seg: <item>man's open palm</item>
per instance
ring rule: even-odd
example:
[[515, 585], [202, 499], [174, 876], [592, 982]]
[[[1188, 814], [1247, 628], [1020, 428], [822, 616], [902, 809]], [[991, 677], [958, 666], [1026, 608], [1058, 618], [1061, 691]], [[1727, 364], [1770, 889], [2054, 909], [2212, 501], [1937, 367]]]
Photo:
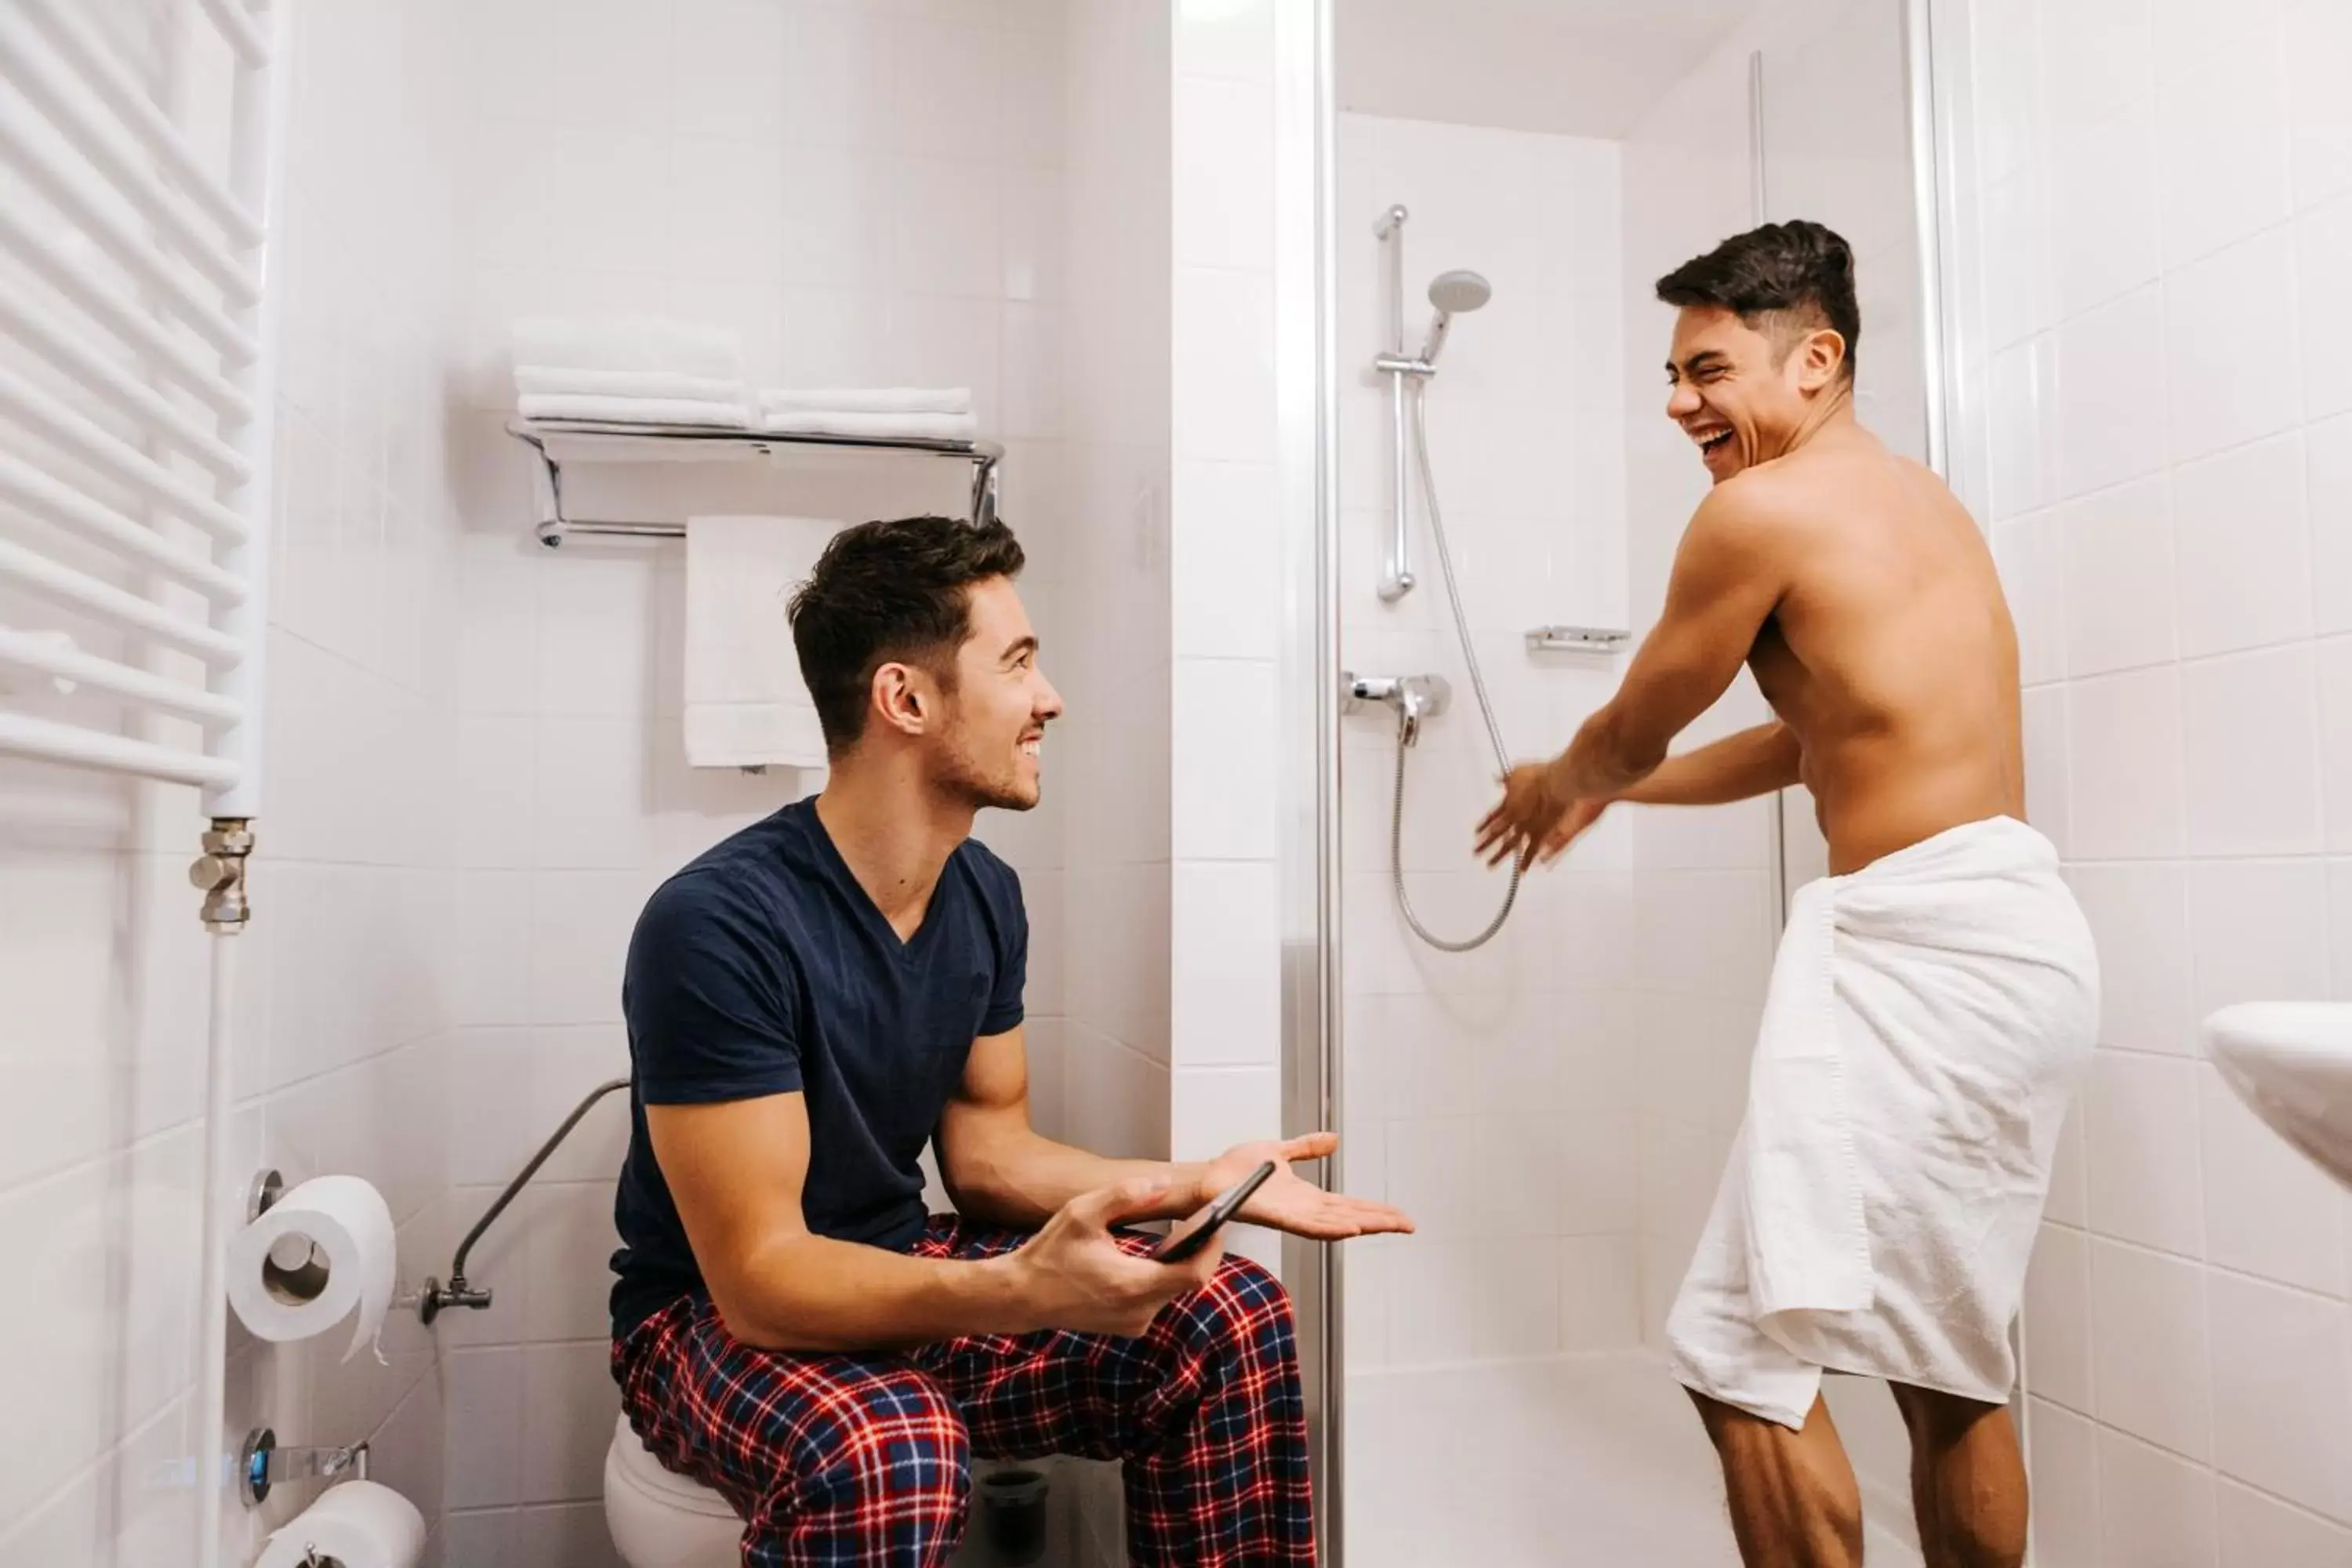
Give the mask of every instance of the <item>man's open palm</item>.
[[1413, 1231], [1413, 1222], [1402, 1211], [1387, 1205], [1326, 1191], [1297, 1173], [1290, 1163], [1325, 1158], [1338, 1146], [1338, 1136], [1326, 1131], [1289, 1140], [1260, 1142], [1236, 1146], [1211, 1163], [1205, 1186], [1213, 1193], [1221, 1193], [1269, 1160], [1276, 1163], [1277, 1170], [1241, 1209], [1239, 1219], [1311, 1239], [1334, 1240], [1367, 1235]]

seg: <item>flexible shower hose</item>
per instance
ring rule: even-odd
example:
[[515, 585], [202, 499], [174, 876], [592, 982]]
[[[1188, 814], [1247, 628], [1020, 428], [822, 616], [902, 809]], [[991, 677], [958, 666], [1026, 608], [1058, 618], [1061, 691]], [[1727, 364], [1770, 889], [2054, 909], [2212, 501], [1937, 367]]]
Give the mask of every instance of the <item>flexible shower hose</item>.
[[[1412, 383], [1412, 434], [1429, 521], [1450, 607], [1474, 694], [1486, 727], [1498, 772], [1507, 773], [1510, 763], [1472, 640], [1445, 534], [1426, 441], [1424, 384], [1417, 376]], [[1523, 866], [1514, 859], [1502, 904], [1487, 925], [1475, 935], [1459, 942], [1437, 936], [1423, 925], [1412, 908], [1405, 881], [1402, 847], [1407, 758], [1411, 752], [1401, 720], [1395, 773], [1391, 839], [1392, 877], [1400, 911], [1414, 934], [1433, 948], [1445, 952], [1465, 952], [1482, 947], [1500, 931], [1514, 909], [1523, 873]]]

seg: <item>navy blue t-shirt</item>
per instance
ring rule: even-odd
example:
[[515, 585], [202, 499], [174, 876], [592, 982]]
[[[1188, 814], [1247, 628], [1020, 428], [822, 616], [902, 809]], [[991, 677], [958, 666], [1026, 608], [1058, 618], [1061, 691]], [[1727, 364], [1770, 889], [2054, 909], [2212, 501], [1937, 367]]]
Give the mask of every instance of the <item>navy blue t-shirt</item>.
[[663, 884], [640, 915], [627, 955], [623, 998], [633, 1063], [631, 1141], [618, 1186], [612, 1316], [616, 1339], [703, 1282], [646, 1131], [645, 1105], [708, 1103], [802, 1091], [810, 1128], [810, 1157], [802, 1196], [804, 1219], [814, 1234], [904, 1251], [921, 1235], [926, 1218], [918, 1159], [962, 1075], [972, 1041], [1021, 1024], [1028, 930], [1016, 874], [978, 842], [966, 841], [949, 858], [919, 931], [903, 942], [843, 861], [810, 800], [799, 802], [723, 841]]

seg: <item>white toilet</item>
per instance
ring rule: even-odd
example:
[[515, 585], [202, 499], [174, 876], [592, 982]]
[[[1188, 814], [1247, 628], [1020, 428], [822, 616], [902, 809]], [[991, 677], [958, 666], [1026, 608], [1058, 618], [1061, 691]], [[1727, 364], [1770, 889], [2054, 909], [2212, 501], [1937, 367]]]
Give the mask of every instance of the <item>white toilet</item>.
[[739, 1568], [743, 1521], [721, 1495], [688, 1478], [668, 1471], [646, 1450], [624, 1415], [618, 1418], [604, 1467], [604, 1500], [609, 1532], [621, 1559], [631, 1568]]

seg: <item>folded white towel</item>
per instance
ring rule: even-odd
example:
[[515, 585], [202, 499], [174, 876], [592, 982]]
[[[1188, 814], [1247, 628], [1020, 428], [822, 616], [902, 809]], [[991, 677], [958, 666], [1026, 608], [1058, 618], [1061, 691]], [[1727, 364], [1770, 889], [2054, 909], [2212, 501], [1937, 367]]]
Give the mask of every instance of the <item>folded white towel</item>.
[[652, 371], [736, 381], [742, 377], [741, 350], [734, 335], [720, 327], [649, 316], [616, 315], [593, 318], [525, 317], [512, 322], [512, 363], [520, 365], [558, 366], [615, 371]]
[[695, 767], [824, 766], [827, 759], [821, 726], [800, 672], [785, 612], [791, 593], [809, 575], [824, 548], [843, 525], [832, 521], [759, 516], [697, 516], [687, 521], [686, 617], [684, 740], [688, 764]]
[[914, 414], [965, 415], [972, 411], [971, 391], [968, 387], [940, 389], [897, 388], [763, 389], [758, 396], [761, 410], [770, 413]]
[[690, 375], [661, 371], [600, 370], [576, 367], [517, 364], [512, 372], [519, 395], [572, 395], [717, 402], [740, 405], [748, 401], [746, 385], [740, 380]]
[[524, 418], [536, 419], [716, 427], [748, 431], [751, 427], [752, 411], [742, 403], [558, 394], [523, 395], [517, 399], [518, 411]]
[[971, 414], [865, 414], [833, 412], [767, 412], [761, 416], [760, 427], [766, 432], [782, 435], [831, 436], [861, 438], [958, 441], [970, 441], [977, 436], [977, 421]]
[[2067, 1106], [2091, 1057], [2099, 1012], [2098, 965], [2090, 933], [2048, 840], [2021, 821], [1998, 816], [1948, 830], [1851, 873], [1811, 881], [1793, 897], [1760, 1024], [1746, 1116], [1706, 1229], [1666, 1324], [1670, 1370], [1688, 1387], [1765, 1419], [1801, 1428], [1827, 1368], [2001, 1403], [2009, 1399], [2016, 1371], [2010, 1343]]

